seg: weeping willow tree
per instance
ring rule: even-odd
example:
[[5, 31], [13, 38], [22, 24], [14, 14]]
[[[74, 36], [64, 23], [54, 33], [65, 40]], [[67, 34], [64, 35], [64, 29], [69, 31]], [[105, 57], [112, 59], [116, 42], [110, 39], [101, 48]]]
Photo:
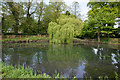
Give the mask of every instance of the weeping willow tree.
[[73, 38], [79, 36], [80, 36], [82, 28], [82, 21], [78, 19], [77, 19], [74, 17], [67, 16], [63, 15], [62, 15], [57, 19], [57, 23], [55, 22], [50, 22], [49, 25], [48, 30], [49, 38], [50, 42], [59, 43], [72, 43], [73, 42]]

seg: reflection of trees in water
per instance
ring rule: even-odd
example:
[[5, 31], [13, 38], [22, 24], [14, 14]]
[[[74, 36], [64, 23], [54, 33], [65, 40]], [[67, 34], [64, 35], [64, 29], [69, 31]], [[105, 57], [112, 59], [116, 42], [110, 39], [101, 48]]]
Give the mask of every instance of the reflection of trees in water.
[[[10, 45], [6, 47], [10, 47], [11, 48], [6, 48], [5, 49], [6, 45], [3, 47], [3, 61], [9, 64], [24, 64], [24, 63], [32, 68], [52, 75], [53, 74], [55, 73], [55, 70], [60, 73], [62, 72], [63, 75], [68, 75], [71, 77], [76, 75], [77, 77], [81, 76], [79, 74], [83, 75], [84, 77], [88, 76], [95, 77], [99, 75], [105, 76], [106, 75], [113, 77], [114, 71], [117, 71], [117, 73], [120, 73], [120, 51], [116, 52], [116, 50], [107, 48], [108, 47], [102, 47], [98, 45], [96, 48], [96, 46], [86, 45], [80, 45], [56, 44], [50, 44], [52, 45], [44, 44], [46, 45], [42, 44], [17, 44], [13, 45]], [[112, 64], [113, 60], [112, 57], [113, 53], [115, 55], [114, 59], [119, 63]], [[96, 50], [97, 50], [97, 54], [93, 51]], [[114, 67], [117, 66], [118, 68]], [[8, 57], [8, 59], [5, 58]], [[84, 65], [82, 64], [85, 63]], [[94, 50], [93, 49], [94, 47]]]
[[[41, 47], [42, 48], [45, 47], [46, 45], [43, 46], [43, 44], [42, 47], [41, 46], [41, 45], [36, 45], [38, 46], [36, 48], [34, 44], [32, 48], [32, 44], [30, 47], [29, 44], [24, 44], [26, 45], [22, 44], [23, 45], [19, 44], [16, 44], [12, 45], [14, 44], [8, 45], [10, 44], [6, 45], [4, 46], [3, 49], [3, 61], [7, 63], [14, 64], [22, 64], [20, 65], [25, 64], [31, 66], [32, 66], [33, 62], [32, 59], [36, 52], [37, 53], [38, 52], [39, 53]], [[9, 61], [8, 59], [7, 61], [6, 57], [10, 57]], [[8, 47], [6, 48], [5, 46], [6, 46]]]
[[117, 67], [117, 72], [119, 76], [120, 79], [120, 50], [117, 50], [117, 53], [115, 57], [114, 57], [116, 61], [117, 62], [113, 64]]
[[48, 51], [48, 60], [50, 64], [50, 65], [53, 69], [54, 72], [55, 68], [58, 72], [62, 72], [63, 74], [68, 75], [68, 73], [70, 77], [78, 74], [75, 73], [79, 72], [76, 70], [80, 70], [76, 68], [83, 64], [83, 62], [85, 62], [87, 61], [83, 58], [88, 56], [90, 55], [85, 54], [90, 52], [90, 50], [88, 47], [86, 51], [84, 48], [85, 47], [79, 46], [68, 45], [58, 44], [53, 44], [55, 45], [51, 45]]
[[[33, 51], [33, 50], [29, 48], [21, 48], [23, 47], [19, 48], [21, 47], [17, 48], [18, 47], [14, 48], [8, 48], [10, 49], [7, 48], [3, 49], [3, 61], [7, 63], [14, 64], [12, 65], [17, 64], [15, 65], [20, 64], [21, 64], [21, 65], [25, 63], [26, 64], [31, 64], [32, 60], [31, 62], [32, 58], [33, 54], [34, 56]], [[8, 56], [11, 58], [7, 60], [5, 57]]]
[[7, 63], [10, 64], [12, 63], [13, 65], [16, 64], [16, 65], [20, 63], [19, 60], [19, 55], [17, 53], [17, 48], [10, 48], [8, 49], [4, 48], [6, 49], [3, 48], [2, 52], [3, 50], [2, 54], [3, 52], [2, 56], [2, 60]]
[[[118, 70], [119, 72], [119, 68], [116, 68], [115, 64], [111, 64], [114, 62], [112, 56], [113, 58], [112, 54], [117, 55], [116, 52], [117, 50], [104, 47], [104, 48], [99, 46], [99, 45], [95, 48], [96, 47], [93, 48], [95, 55], [94, 59], [90, 59], [90, 60], [87, 58], [86, 58], [88, 62], [88, 64], [86, 64], [85, 71], [88, 73], [85, 75], [90, 76], [94, 78], [96, 78], [98, 76], [106, 76], [106, 75], [110, 77], [111, 78], [115, 77], [115, 73], [114, 75], [115, 70], [119, 74]], [[115, 62], [118, 64], [119, 64], [119, 62]], [[97, 55], [96, 52], [96, 48], [97, 50]], [[117, 56], [116, 57], [117, 59]]]
[[38, 49], [36, 53], [35, 51], [35, 54], [32, 59], [33, 63], [34, 70], [35, 69], [39, 72], [37, 73], [44, 72], [45, 72], [46, 66], [50, 66], [48, 65], [43, 65], [49, 62], [48, 61], [48, 60], [46, 51], [42, 50], [43, 49]]

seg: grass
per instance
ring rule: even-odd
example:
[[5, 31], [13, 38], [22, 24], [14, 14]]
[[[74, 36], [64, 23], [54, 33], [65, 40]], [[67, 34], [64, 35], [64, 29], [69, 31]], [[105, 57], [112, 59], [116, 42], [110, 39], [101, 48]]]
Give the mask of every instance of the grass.
[[18, 41], [22, 40], [20, 41], [29, 40], [45, 40], [49, 38], [47, 37], [43, 37], [45, 36], [40, 37], [36, 36], [31, 36], [27, 37], [23, 37], [20, 39], [19, 37], [15, 38], [11, 38], [7, 39], [6, 38], [2, 38], [2, 42], [9, 41]]
[[[33, 75], [33, 70], [28, 67], [23, 66], [25, 65], [22, 66], [18, 65], [19, 66], [6, 65], [5, 63], [0, 63], [0, 66], [2, 64], [2, 78], [42, 78], [40, 79], [45, 78], [50, 78], [51, 80], [55, 80], [59, 79], [64, 80], [69, 80], [68, 78], [64, 77], [58, 73], [59, 74], [51, 76], [45, 73], [37, 74], [35, 71]], [[106, 76], [104, 77], [100, 76], [100, 78], [99, 76], [97, 80], [108, 80], [110, 79]], [[118, 75], [115, 71], [115, 75], [116, 75], [114, 80], [119, 80]], [[89, 77], [91, 78], [85, 78], [85, 80], [93, 80], [93, 78]], [[76, 80], [78, 79], [74, 77], [75, 78], [70, 78], [70, 80]]]
[[[101, 38], [101, 42], [108, 44], [119, 44], [118, 39], [119, 38], [108, 38], [110, 39], [106, 38]], [[97, 42], [97, 39], [92, 39], [94, 40], [90, 39], [83, 39], [73, 38], [82, 42], [88, 42], [86, 41], [90, 42], [94, 41]]]
[[[33, 70], [28, 67], [26, 67], [23, 65], [23, 66], [18, 65], [18, 66], [6, 65], [5, 63], [1, 63], [0, 65], [2, 65], [2, 78], [41, 78], [42, 79], [42, 78], [51, 78], [51, 80], [54, 80], [56, 78], [57, 79], [57, 78], [65, 78], [65, 77], [62, 76], [62, 75], [60, 75], [59, 73], [57, 75], [55, 74], [53, 76], [51, 76], [45, 73], [37, 74], [36, 72], [33, 73]], [[66, 78], [67, 79], [67, 78]], [[64, 80], [65, 80], [65, 79]]]
[[118, 38], [102, 38], [101, 41], [102, 42], [110, 44], [118, 44]]
[[2, 78], [51, 78], [51, 76], [50, 76], [45, 73], [39, 74], [37, 75], [36, 71], [33, 75], [33, 70], [28, 67], [23, 66], [25, 65], [21, 66], [19, 64], [16, 68], [16, 65], [15, 67], [11, 65], [7, 65], [4, 63], [2, 63]]

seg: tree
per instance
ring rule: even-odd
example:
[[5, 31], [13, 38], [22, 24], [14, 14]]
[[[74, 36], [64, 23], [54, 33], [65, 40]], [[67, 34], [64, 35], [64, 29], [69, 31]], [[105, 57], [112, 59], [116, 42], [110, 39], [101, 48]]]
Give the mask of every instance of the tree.
[[[22, 32], [23, 30], [23, 33], [29, 33], [27, 34], [36, 33], [38, 32], [37, 24], [37, 20], [35, 20], [35, 19], [31, 17], [32, 18], [25, 18], [27, 17], [23, 18], [20, 28]], [[27, 23], [25, 22], [29, 22], [29, 24]]]
[[47, 33], [48, 26], [51, 21], [54, 22], [56, 22], [58, 17], [61, 15], [59, 14], [62, 14], [65, 8], [65, 3], [63, 2], [49, 2], [49, 5], [46, 5], [43, 13], [42, 23], [44, 32]]
[[[24, 9], [24, 10], [26, 17], [24, 17], [23, 25], [26, 25], [26, 27], [22, 26], [24, 27], [23, 32], [26, 33], [36, 32], [36, 30], [34, 30], [36, 27], [36, 23], [34, 19], [34, 15], [37, 11], [38, 7], [37, 6], [37, 2], [33, 3], [33, 0], [27, 0], [29, 1], [23, 4], [25, 8]], [[35, 24], [35, 25], [34, 26], [34, 24]], [[33, 27], [34, 27], [34, 28], [33, 29]]]
[[43, 0], [41, 2], [37, 4], [39, 6], [37, 11], [38, 17], [38, 24], [37, 22], [38, 30], [38, 34], [39, 32], [40, 30], [41, 32], [41, 27], [42, 27], [41, 23], [41, 19], [43, 11], [43, 5], [44, 7], [43, 2], [44, 4]]
[[64, 14], [69, 16], [70, 14], [70, 12], [69, 11], [65, 11], [67, 12]]
[[[118, 23], [117, 33], [118, 33], [118, 36], [120, 36], [120, 1], [114, 4], [115, 7], [117, 11], [117, 18], [116, 19], [117, 21], [116, 22]], [[118, 42], [120, 43], [120, 39], [119, 40]], [[120, 37], [119, 37], [120, 38]]]
[[15, 25], [15, 21], [13, 16], [11, 15], [7, 15], [3, 13], [2, 22], [2, 29], [3, 33], [7, 33], [8, 29], [12, 28], [11, 29], [11, 30], [14, 29], [13, 25]]
[[14, 16], [14, 18], [16, 22], [16, 24], [14, 26], [14, 32], [17, 33], [18, 33], [18, 29], [19, 21], [19, 14], [18, 10], [15, 6], [15, 3], [12, 2], [8, 2], [9, 8], [10, 6], [11, 11]]
[[87, 37], [88, 38], [95, 38], [95, 34], [93, 30], [91, 30], [90, 26], [93, 26], [93, 22], [91, 23], [89, 22], [88, 24], [88, 20], [85, 20], [83, 24], [83, 27], [81, 37], [83, 38]]
[[[9, 16], [10, 17], [11, 15], [12, 20], [11, 18], [12, 21], [13, 19], [14, 23], [11, 23], [13, 27], [14, 31], [14, 33], [18, 33], [20, 23], [19, 25], [20, 17], [21, 13], [22, 14], [23, 10], [22, 6], [23, 7], [19, 1], [19, 3], [15, 2], [11, 1], [13, 2], [6, 2], [2, 3], [2, 7], [3, 17], [3, 21], [6, 20], [5, 22], [7, 21], [8, 22], [7, 20], [8, 18], [4, 16], [10, 15]], [[7, 25], [6, 27], [3, 23], [4, 28], [7, 27]], [[10, 18], [8, 19], [10, 20]], [[5, 24], [6, 24], [7, 23], [5, 23]], [[10, 26], [11, 26], [11, 25], [10, 24]]]
[[[33, 0], [28, 0], [28, 1], [25, 5], [26, 9], [25, 13], [26, 11], [27, 18], [29, 18], [35, 13], [36, 13], [38, 7], [36, 7], [36, 3], [33, 3]], [[31, 9], [32, 9], [32, 10], [31, 11]]]
[[95, 31], [93, 32], [97, 33], [98, 38], [98, 42], [100, 42], [100, 37], [102, 33], [103, 35], [103, 33], [108, 35], [112, 33], [113, 26], [115, 23], [116, 13], [116, 9], [115, 11], [114, 7], [111, 7], [111, 4], [107, 2], [90, 2], [89, 4], [88, 2], [88, 6], [92, 9], [88, 12], [88, 18], [89, 30], [91, 31]]
[[65, 3], [63, 2], [50, 2], [49, 5], [53, 12], [54, 18], [56, 22], [57, 19], [64, 10], [65, 8]]
[[77, 16], [79, 19], [80, 13], [80, 7], [78, 2], [76, 1], [75, 0], [72, 4], [72, 9], [73, 13], [77, 19]]
[[50, 22], [49, 25], [48, 30], [49, 38], [50, 42], [59, 43], [72, 43], [74, 37], [80, 36], [82, 29], [82, 21], [73, 17], [62, 15], [57, 19], [57, 23], [55, 22]]

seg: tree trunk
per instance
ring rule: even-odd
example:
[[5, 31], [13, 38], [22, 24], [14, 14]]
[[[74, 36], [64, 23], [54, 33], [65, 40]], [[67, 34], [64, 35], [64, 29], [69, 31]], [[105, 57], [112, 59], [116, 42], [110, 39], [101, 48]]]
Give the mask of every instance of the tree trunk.
[[40, 18], [38, 21], [38, 32], [39, 34], [40, 26]]
[[14, 3], [12, 2], [8, 2], [9, 8], [10, 6], [11, 11], [14, 16], [14, 18], [16, 22], [16, 24], [14, 26], [14, 33], [18, 33], [19, 20], [19, 13], [17, 8], [16, 8]]
[[17, 35], [18, 31], [19, 21], [16, 17], [15, 21], [16, 19], [16, 23], [14, 27], [14, 33], [16, 33]]
[[16, 33], [17, 35], [18, 31], [18, 27], [16, 26], [14, 26], [14, 33]]
[[42, 12], [40, 12], [38, 19], [38, 31], [39, 33], [40, 25], [40, 20]]
[[98, 30], [98, 42], [100, 42], [100, 32]]
[[[2, 20], [2, 27], [4, 27], [4, 13], [1, 15], [3, 15]], [[2, 31], [1, 32], [3, 33], [3, 28], [1, 28]], [[5, 31], [6, 33], [6, 30]]]
[[43, 0], [42, 1], [40, 4], [40, 10], [38, 20], [38, 32], [39, 34], [40, 27], [41, 25], [40, 20], [43, 10]]
[[75, 19], [76, 17], [76, 4], [75, 6]]

